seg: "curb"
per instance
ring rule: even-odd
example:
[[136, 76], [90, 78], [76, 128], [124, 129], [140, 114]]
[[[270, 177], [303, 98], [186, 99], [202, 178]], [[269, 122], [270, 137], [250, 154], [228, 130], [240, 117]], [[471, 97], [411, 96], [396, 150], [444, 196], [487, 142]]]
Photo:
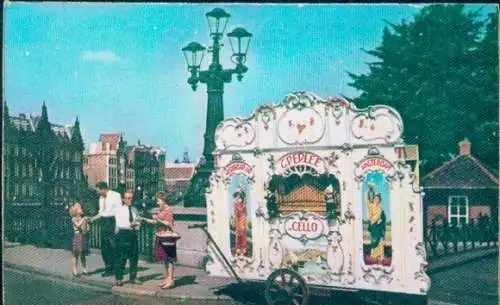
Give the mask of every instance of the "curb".
[[189, 303], [208, 305], [234, 305], [245, 304], [238, 301], [234, 300], [230, 298], [206, 298], [190, 296], [168, 296], [170, 297], [162, 296], [157, 296], [157, 302], [169, 304], [173, 301], [182, 304], [191, 304]]
[[142, 296], [155, 297], [157, 296], [157, 292], [153, 290], [140, 289], [136, 288], [136, 286], [132, 287], [124, 286], [112, 286], [111, 291], [112, 293], [117, 295], [134, 296]]
[[228, 296], [207, 296], [185, 295], [171, 295], [167, 292], [153, 290], [139, 289], [130, 287], [126, 287], [122, 286], [121, 287], [113, 286], [111, 290], [114, 295], [122, 296], [145, 297], [150, 297], [155, 298], [157, 302], [162, 303], [171, 304], [171, 302], [175, 302], [175, 304], [186, 304], [184, 305], [192, 304], [215, 305], [231, 305], [244, 304], [237, 301]]
[[18, 271], [32, 274], [49, 278], [50, 279], [62, 281], [75, 285], [86, 286], [89, 288], [104, 291], [109, 292], [112, 285], [110, 284], [97, 282], [94, 280], [86, 279], [84, 278], [74, 279], [70, 276], [66, 276], [31, 267], [27, 266], [20, 265], [7, 262], [4, 261], [4, 267], [7, 268], [13, 269], [14, 271]]
[[462, 264], [475, 261], [475, 260], [479, 260], [481, 259], [498, 255], [500, 249], [496, 248], [490, 248], [492, 249], [481, 250], [482, 253], [477, 253], [477, 255], [472, 256], [460, 259], [459, 260], [458, 256], [456, 260], [452, 260], [450, 263], [439, 266], [439, 265], [435, 267], [429, 266], [428, 271], [427, 269], [427, 274], [431, 274], [447, 270]]

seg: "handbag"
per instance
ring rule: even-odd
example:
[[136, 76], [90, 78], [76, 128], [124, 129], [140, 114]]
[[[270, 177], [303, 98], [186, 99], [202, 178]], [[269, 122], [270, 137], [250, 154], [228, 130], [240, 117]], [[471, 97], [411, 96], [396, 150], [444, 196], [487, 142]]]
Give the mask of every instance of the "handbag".
[[182, 237], [176, 232], [174, 231], [168, 231], [166, 232], [160, 232], [156, 233], [156, 235], [159, 241], [160, 245], [165, 246], [175, 246], [177, 241]]

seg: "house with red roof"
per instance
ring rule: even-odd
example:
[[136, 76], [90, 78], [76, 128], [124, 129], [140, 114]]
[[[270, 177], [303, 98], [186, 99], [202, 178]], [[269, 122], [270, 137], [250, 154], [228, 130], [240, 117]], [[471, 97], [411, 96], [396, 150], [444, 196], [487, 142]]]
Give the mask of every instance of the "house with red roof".
[[498, 176], [493, 171], [489, 169], [471, 154], [471, 142], [465, 139], [459, 143], [459, 155], [448, 161], [425, 176], [422, 181], [425, 193], [424, 200], [424, 223], [430, 226], [433, 219], [446, 219], [450, 225], [462, 225], [467, 224], [473, 219], [477, 220], [481, 216], [488, 216], [495, 221], [498, 219], [499, 191], [499, 181]]
[[194, 174], [195, 170], [195, 164], [187, 163], [166, 163], [165, 168], [164, 176], [165, 180], [165, 190], [168, 200], [177, 202], [181, 200], [189, 187], [191, 179]]

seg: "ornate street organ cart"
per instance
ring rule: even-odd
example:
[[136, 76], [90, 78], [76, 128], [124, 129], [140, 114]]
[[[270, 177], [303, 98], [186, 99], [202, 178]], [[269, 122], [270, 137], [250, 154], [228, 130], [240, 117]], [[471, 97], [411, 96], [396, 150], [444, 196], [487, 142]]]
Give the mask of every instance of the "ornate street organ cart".
[[209, 259], [206, 269], [209, 274], [216, 276], [236, 276], [241, 279], [266, 281], [266, 298], [268, 303], [277, 304], [283, 293], [290, 304], [306, 304], [310, 288], [341, 289], [402, 294], [409, 298], [403, 304], [423, 304], [431, 282], [425, 272], [427, 264], [423, 241], [422, 194], [414, 172], [401, 152], [406, 147], [401, 138], [403, 125], [400, 115], [391, 107], [380, 105], [360, 109], [340, 98], [322, 99], [309, 92], [297, 92], [287, 96], [281, 104], [260, 106], [250, 118], [229, 118], [220, 123], [216, 131], [215, 170], [210, 179], [211, 185], [206, 195], [208, 220], [207, 230], [215, 242], [208, 247]]

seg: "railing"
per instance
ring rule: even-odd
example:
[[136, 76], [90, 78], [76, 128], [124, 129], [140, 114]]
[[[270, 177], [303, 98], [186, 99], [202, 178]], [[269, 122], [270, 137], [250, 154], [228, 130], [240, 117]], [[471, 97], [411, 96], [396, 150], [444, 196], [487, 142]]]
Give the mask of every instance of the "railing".
[[10, 207], [5, 210], [5, 224], [4, 226], [5, 238], [10, 241], [48, 247], [69, 249], [71, 246], [72, 232], [71, 219], [67, 212], [55, 211], [48, 211], [38, 207], [16, 207], [14, 208]]
[[[155, 238], [155, 231], [153, 226], [149, 224], [143, 223], [140, 227], [138, 234], [138, 238], [139, 254], [141, 259], [152, 260], [152, 254]], [[90, 249], [101, 249], [100, 230], [100, 222], [96, 221], [90, 225], [91, 228], [89, 234], [88, 240]]]
[[498, 229], [496, 225], [492, 223], [486, 224], [482, 224], [472, 223], [468, 225], [460, 226], [456, 226], [444, 223], [445, 224], [439, 224], [433, 223], [433, 225], [429, 226], [424, 237], [427, 251], [428, 259], [431, 260], [441, 256], [453, 253], [457, 253], [475, 249], [479, 247], [497, 247], [498, 241]]
[[[73, 233], [71, 218], [66, 210], [46, 212], [41, 208], [17, 207], [7, 209], [5, 216], [5, 237], [8, 241], [47, 247], [65, 249], [71, 249]], [[139, 254], [142, 259], [152, 260], [152, 250], [154, 243], [154, 226], [145, 223], [141, 225], [139, 233]], [[88, 240], [90, 249], [101, 249], [100, 234], [100, 222], [97, 221], [91, 224]], [[47, 238], [44, 238], [42, 233], [45, 229], [47, 233]]]
[[[42, 208], [24, 207], [8, 207], [5, 211], [5, 222], [4, 229], [6, 241], [16, 242], [54, 248], [71, 249], [73, 232], [71, 219], [66, 210], [45, 212]], [[439, 224], [435, 223], [427, 228], [424, 238], [429, 261], [447, 254], [467, 251], [481, 247], [498, 247], [498, 226], [491, 221], [487, 223], [472, 223], [461, 227], [445, 224]], [[155, 237], [153, 226], [143, 222], [139, 232], [139, 252], [142, 259], [151, 260]], [[91, 230], [89, 234], [89, 248], [94, 249], [100, 249], [100, 221], [91, 224]], [[195, 215], [175, 215], [175, 219], [179, 221], [206, 221], [206, 218]], [[45, 230], [48, 238], [42, 238]]]

